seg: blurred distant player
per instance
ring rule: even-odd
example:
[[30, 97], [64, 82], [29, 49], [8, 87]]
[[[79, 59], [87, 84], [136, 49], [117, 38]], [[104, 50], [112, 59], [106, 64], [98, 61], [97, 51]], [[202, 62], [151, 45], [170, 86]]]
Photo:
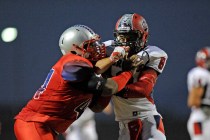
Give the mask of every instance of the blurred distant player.
[[[88, 108], [87, 108], [78, 120], [77, 120], [68, 128], [64, 134], [66, 140], [98, 140], [98, 136], [97, 131], [95, 117], [95, 113], [93, 112]], [[103, 112], [108, 115], [110, 115], [112, 112], [112, 108], [110, 103], [104, 110]]]
[[79, 119], [78, 119], [65, 131], [64, 135], [66, 140], [98, 140], [98, 136], [96, 128], [95, 116], [94, 112], [92, 112], [88, 107], [84, 112]]
[[[105, 46], [99, 43], [99, 36], [93, 32], [90, 28], [84, 25], [75, 25], [64, 31], [59, 40], [59, 45], [64, 56], [62, 56], [52, 68], [48, 74], [44, 83], [36, 92], [33, 97], [15, 118], [16, 120], [14, 126], [15, 135], [18, 140], [53, 140], [57, 139], [57, 135], [65, 132], [68, 127], [77, 119], [81, 116], [85, 109], [88, 107], [95, 112], [100, 112], [106, 107], [106, 102], [103, 100], [122, 89], [133, 74], [132, 68], [118, 76], [106, 79], [96, 75], [97, 71], [94, 65], [98, 60], [104, 58], [105, 54]], [[117, 52], [117, 57], [121, 57], [121, 52]], [[136, 62], [136, 59], [132, 59], [132, 62]], [[101, 69], [98, 66], [97, 69]]]
[[[134, 54], [138, 55], [139, 59], [143, 61], [143, 65], [139, 68], [134, 76], [134, 78], [130, 80], [123, 90], [118, 93], [112, 97], [115, 115], [115, 119], [119, 122], [119, 140], [166, 140], [162, 117], [157, 111], [153, 96], [154, 91], [153, 90], [159, 75], [163, 72], [168, 56], [163, 50], [156, 46], [147, 45], [148, 37], [148, 33], [149, 29], [146, 21], [141, 15], [134, 13], [132, 14], [125, 14], [117, 21], [114, 33], [115, 40], [113, 44], [115, 46], [120, 46], [125, 48], [128, 57]], [[121, 74], [122, 70], [126, 70], [129, 63], [125, 62], [125, 59], [120, 60], [112, 67], [112, 75]]]
[[210, 47], [205, 47], [198, 51], [196, 55], [195, 60], [197, 65], [198, 66], [191, 69], [188, 74], [187, 85], [188, 83], [188, 105], [191, 109], [192, 111], [187, 125], [189, 134], [190, 134], [191, 140], [210, 140]]

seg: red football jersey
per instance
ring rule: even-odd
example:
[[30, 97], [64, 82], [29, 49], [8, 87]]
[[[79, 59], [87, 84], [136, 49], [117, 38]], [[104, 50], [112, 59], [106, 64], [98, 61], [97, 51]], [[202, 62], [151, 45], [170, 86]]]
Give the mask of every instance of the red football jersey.
[[53, 66], [48, 75], [43, 85], [37, 91], [33, 97], [28, 103], [14, 119], [20, 119], [26, 121], [33, 121], [46, 123], [50, 127], [59, 133], [63, 133], [71, 123], [72, 123], [82, 114], [85, 109], [90, 103], [92, 99], [93, 94], [82, 91], [72, 87], [72, 83], [66, 80], [64, 80], [62, 76], [63, 66], [70, 61], [75, 62], [78, 64], [81, 62], [87, 64], [90, 68], [94, 68], [91, 62], [86, 59], [72, 54], [67, 54], [69, 55], [62, 56], [60, 60]]

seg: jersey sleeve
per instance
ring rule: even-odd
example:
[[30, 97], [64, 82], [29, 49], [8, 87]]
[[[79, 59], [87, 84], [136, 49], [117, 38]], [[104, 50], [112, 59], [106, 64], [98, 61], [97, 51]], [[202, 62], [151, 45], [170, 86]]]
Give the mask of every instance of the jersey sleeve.
[[167, 61], [168, 57], [166, 53], [167, 52], [165, 52], [159, 48], [155, 46], [149, 46], [147, 47], [142, 51], [138, 53], [138, 54], [142, 61], [143, 60], [145, 66], [148, 67], [152, 68], [158, 72], [158, 73], [162, 73]]
[[64, 64], [62, 72], [62, 75], [63, 79], [71, 82], [80, 82], [85, 80], [91, 77], [94, 73], [93, 69], [89, 64], [84, 61], [77, 61], [71, 60], [73, 61], [70, 61]]

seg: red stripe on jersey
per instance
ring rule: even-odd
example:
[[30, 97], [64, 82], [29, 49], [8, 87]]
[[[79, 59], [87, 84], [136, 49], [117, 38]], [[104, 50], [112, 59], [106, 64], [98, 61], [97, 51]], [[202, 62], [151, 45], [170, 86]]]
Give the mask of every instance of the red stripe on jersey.
[[133, 140], [139, 140], [140, 139], [140, 135], [142, 131], [143, 125], [141, 120], [139, 119], [132, 121], [128, 123], [128, 127], [130, 132], [130, 139]]
[[200, 122], [196, 122], [195, 124], [194, 122], [194, 133], [195, 135], [199, 135], [202, 134], [202, 124]]
[[161, 118], [160, 117], [159, 127], [158, 125], [158, 130], [162, 132], [164, 135], [165, 133], [163, 122]]

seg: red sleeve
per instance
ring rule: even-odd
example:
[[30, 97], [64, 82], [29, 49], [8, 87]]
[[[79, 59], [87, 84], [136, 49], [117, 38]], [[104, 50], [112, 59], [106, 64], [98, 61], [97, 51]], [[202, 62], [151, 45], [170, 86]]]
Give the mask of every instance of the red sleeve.
[[130, 84], [126, 86], [127, 92], [126, 97], [131, 98], [146, 97], [150, 96], [151, 93], [156, 82], [158, 76], [156, 71], [153, 69], [148, 69], [144, 71], [143, 71], [139, 78], [137, 82]]
[[127, 72], [123, 72], [117, 76], [112, 77], [112, 78], [118, 85], [118, 92], [122, 90], [126, 85], [129, 80], [132, 76], [132, 74], [133, 73], [129, 72], [125, 71]]

